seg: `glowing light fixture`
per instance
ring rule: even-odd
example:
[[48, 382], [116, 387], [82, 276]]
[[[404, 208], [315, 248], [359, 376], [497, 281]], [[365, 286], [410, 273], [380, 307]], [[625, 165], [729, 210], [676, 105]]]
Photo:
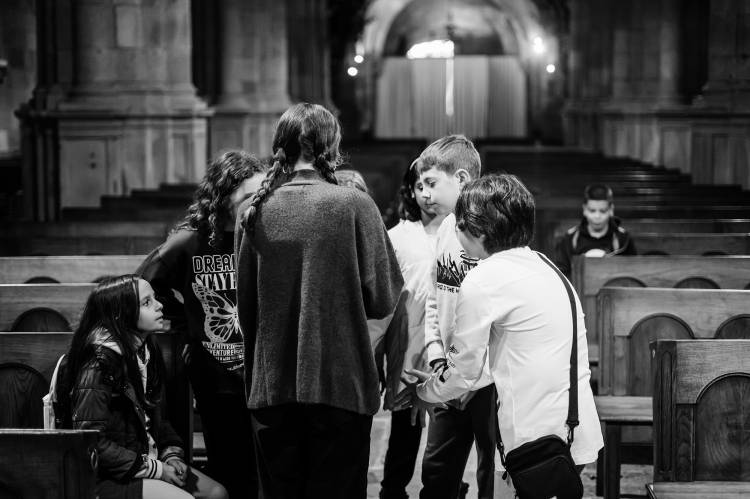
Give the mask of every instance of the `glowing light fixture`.
[[347, 72], [349, 76], [354, 77], [358, 74], [358, 70], [356, 67], [350, 66], [347, 70]]
[[406, 55], [408, 59], [442, 58], [454, 58], [454, 42], [450, 40], [433, 40], [431, 41], [418, 43], [414, 45], [408, 50]]
[[546, 69], [547, 73], [551, 74], [555, 72], [556, 70], [556, 68], [554, 64], [548, 64], [546, 67]]
[[536, 36], [532, 38], [532, 50], [535, 54], [539, 55], [543, 54], [546, 50], [545, 44], [543, 40], [540, 36]]
[[358, 54], [354, 56], [354, 61], [356, 64], [360, 64], [364, 61], [364, 57], [361, 55]]

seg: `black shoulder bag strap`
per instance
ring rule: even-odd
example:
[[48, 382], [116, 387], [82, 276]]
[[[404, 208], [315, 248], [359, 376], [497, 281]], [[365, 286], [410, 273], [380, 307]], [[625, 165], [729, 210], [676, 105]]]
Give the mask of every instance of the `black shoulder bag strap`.
[[[568, 427], [567, 443], [569, 447], [574, 439], [574, 429], [579, 425], [578, 414], [578, 387], [577, 356], [577, 309], [572, 288], [567, 280], [555, 265], [545, 256], [537, 251], [537, 254], [545, 263], [551, 267], [562, 281], [567, 293], [570, 304], [572, 316], [572, 326], [573, 336], [570, 360], [570, 382], [568, 403], [569, 401], [568, 413], [566, 423]], [[501, 459], [503, 466], [505, 466], [505, 454], [501, 436], [498, 428], [498, 441], [500, 449]]]
[[562, 281], [567, 293], [571, 307], [573, 336], [571, 353], [570, 358], [570, 378], [568, 414], [566, 424], [568, 427], [568, 433], [567, 442], [570, 447], [574, 438], [574, 429], [579, 425], [578, 412], [578, 377], [577, 366], [578, 362], [577, 355], [577, 309], [574, 294], [569, 282], [555, 265], [545, 256], [537, 251], [539, 256], [545, 263], [551, 267]]

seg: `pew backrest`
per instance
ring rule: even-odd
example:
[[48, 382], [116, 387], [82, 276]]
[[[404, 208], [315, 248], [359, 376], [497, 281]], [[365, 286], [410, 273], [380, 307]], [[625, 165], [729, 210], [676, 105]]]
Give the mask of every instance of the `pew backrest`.
[[0, 284], [21, 284], [44, 278], [60, 283], [92, 283], [105, 276], [114, 276], [133, 273], [144, 259], [145, 255], [94, 255], [90, 256], [57, 256], [35, 257], [0, 257]]
[[[650, 233], [666, 234], [675, 233], [745, 233], [750, 232], [750, 219], [710, 219], [706, 220], [698, 219], [632, 219], [623, 221], [623, 227], [637, 238], [639, 234]], [[543, 229], [541, 233], [545, 238], [542, 247], [544, 251], [553, 250], [556, 242], [566, 234], [568, 230], [580, 223], [581, 217], [552, 221], [549, 226]]]
[[746, 420], [750, 405], [747, 395], [750, 390], [750, 340], [661, 340], [650, 343], [654, 384], [653, 412], [654, 416], [654, 480], [671, 482], [702, 481], [750, 481], [750, 456], [747, 452], [747, 431]]
[[0, 497], [4, 498], [87, 499], [95, 499], [96, 469], [98, 458], [96, 447], [98, 432], [90, 430], [44, 430], [0, 429]]
[[61, 314], [74, 330], [79, 322], [83, 307], [90, 292], [94, 289], [95, 284], [0, 284], [0, 332], [10, 330], [16, 321], [23, 313], [36, 308], [51, 309]]
[[750, 291], [737, 290], [681, 289], [653, 288], [614, 288], [604, 287], [597, 294], [597, 313], [600, 336], [600, 357], [598, 373], [599, 394], [651, 396], [649, 342], [659, 339], [727, 339], [750, 338]]
[[588, 340], [594, 359], [598, 358], [598, 329], [596, 302], [596, 294], [604, 287], [639, 287], [733, 289], [750, 289], [750, 256], [705, 257], [685, 256], [635, 256], [604, 258], [588, 258], [576, 255], [572, 260], [571, 281], [581, 300], [586, 322]]
[[750, 233], [725, 233], [713, 234], [691, 233], [634, 233], [632, 235], [638, 254], [645, 255], [688, 255], [705, 256], [710, 255], [714, 256], [721, 255], [750, 255]]

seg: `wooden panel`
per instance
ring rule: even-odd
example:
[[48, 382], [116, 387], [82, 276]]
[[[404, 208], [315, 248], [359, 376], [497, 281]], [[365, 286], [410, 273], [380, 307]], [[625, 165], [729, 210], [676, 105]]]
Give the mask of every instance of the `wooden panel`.
[[40, 373], [24, 365], [12, 363], [0, 364], [0, 408], [0, 428], [43, 428], [42, 398], [49, 392], [49, 383]]
[[659, 340], [651, 344], [654, 376], [654, 436], [656, 461], [654, 471], [655, 481], [738, 480], [750, 481], [750, 457], [744, 454], [750, 443], [747, 429], [750, 411], [750, 340]]
[[711, 279], [703, 277], [689, 277], [684, 279], [683, 279], [675, 284], [673, 288], [682, 289], [720, 289], [719, 285]]
[[7, 331], [13, 323], [23, 312], [36, 308], [49, 308], [61, 313], [73, 328], [77, 326], [85, 301], [95, 285], [91, 284], [0, 284], [0, 331]]
[[[731, 318], [744, 315], [750, 301], [750, 291], [729, 290], [676, 289], [656, 288], [602, 288], [597, 295], [597, 312], [600, 347], [599, 376], [599, 394], [636, 395], [629, 392], [628, 374], [637, 367], [631, 364], [631, 356], [636, 355], [643, 359], [644, 349], [630, 351], [640, 343], [632, 340], [633, 333], [639, 331], [638, 325], [644, 329], [644, 338], [655, 339], [662, 333], [667, 336], [679, 337], [686, 331], [696, 338], [713, 338], [721, 325]], [[684, 324], [685, 328], [671, 326], [661, 331], [644, 324], [644, 318], [657, 317], [670, 317]], [[641, 364], [637, 376], [647, 377], [648, 369]]]
[[648, 287], [673, 287], [679, 282], [688, 277], [702, 277], [717, 283], [721, 289], [744, 289], [750, 282], [750, 257], [743, 256], [715, 257], [673, 256], [667, 258], [663, 257], [632, 256], [620, 258], [574, 258], [573, 263], [574, 272], [573, 274], [574, 284], [581, 297], [594, 295], [610, 280], [623, 277], [639, 279]]
[[750, 481], [750, 455], [742, 451], [750, 448], [750, 376], [727, 376], [714, 382], [705, 390], [696, 406], [695, 431], [696, 436], [695, 465], [695, 480], [702, 480]]
[[719, 327], [715, 336], [718, 339], [750, 339], [750, 315], [744, 315], [735, 317], [725, 322]]
[[642, 233], [633, 237], [639, 255], [691, 255], [706, 256], [729, 255], [750, 255], [750, 235], [745, 233], [739, 234], [724, 233], [720, 234], [672, 233], [661, 234], [653, 233]]
[[133, 273], [144, 259], [144, 255], [101, 255], [97, 256], [58, 256], [36, 257], [0, 257], [0, 284], [22, 284], [33, 278], [42, 276], [51, 278], [60, 283], [90, 283], [103, 276], [113, 276]]
[[654, 483], [652, 487], [653, 491], [652, 494], [655, 499], [745, 499], [750, 496], [750, 483], [736, 482], [712, 482], [690, 482], [686, 483], [676, 482], [660, 482]]
[[[622, 225], [637, 240], [641, 233], [657, 233], [661, 234], [674, 233], [745, 233], [750, 232], [750, 220], [745, 218], [733, 219], [649, 219], [638, 218], [625, 220]], [[554, 250], [555, 244], [570, 228], [579, 224], [582, 218], [553, 219], [544, 227], [540, 227], [537, 231], [539, 249], [548, 254]], [[633, 193], [649, 192], [654, 189], [642, 188], [634, 188]], [[696, 195], [685, 192], [685, 197]], [[622, 190], [621, 186], [616, 193], [616, 197]], [[691, 186], [692, 192], [695, 189]]]
[[624, 352], [616, 348], [615, 357], [623, 356], [626, 358], [622, 362], [616, 361], [617, 366], [627, 363], [627, 369], [615, 372], [613, 378], [613, 394], [618, 395], [652, 396], [653, 383], [650, 370], [650, 352], [649, 343], [657, 339], [692, 339], [691, 331], [685, 323], [670, 316], [654, 316], [640, 322], [633, 329]]
[[[726, 320], [746, 312], [750, 303], [750, 291], [740, 290], [640, 288], [606, 288], [617, 303], [612, 332], [615, 336], [629, 336], [632, 328], [637, 322], [651, 315], [674, 315], [689, 325], [695, 337], [710, 338], [714, 336], [718, 327]], [[598, 293], [604, 293], [604, 289]]]
[[44, 499], [93, 499], [95, 496], [96, 468], [95, 446], [98, 435], [96, 431], [0, 429], [0, 497]]
[[750, 373], [750, 340], [712, 340], [698, 343], [699, 347], [695, 347], [695, 342], [687, 342], [675, 341], [676, 348], [674, 368], [675, 376], [674, 382], [674, 404], [696, 404], [701, 393], [710, 383], [719, 378], [735, 373]]
[[68, 332], [57, 333], [53, 332], [37, 332], [33, 333], [0, 333], [0, 363], [7, 363], [14, 362], [28, 366], [41, 374], [48, 383], [59, 356], [68, 351], [73, 334]]
[[595, 346], [594, 351], [598, 351], [599, 343], [597, 339], [599, 335], [596, 305], [596, 296], [601, 288], [625, 282], [640, 283], [648, 287], [685, 287], [693, 284], [706, 288], [717, 286], [722, 289], [743, 289], [750, 284], [750, 257], [741, 256], [721, 257], [701, 257], [679, 256], [664, 257], [654, 256], [633, 256], [618, 258], [593, 258], [573, 257], [571, 280], [579, 295], [586, 321], [587, 335], [590, 347]]

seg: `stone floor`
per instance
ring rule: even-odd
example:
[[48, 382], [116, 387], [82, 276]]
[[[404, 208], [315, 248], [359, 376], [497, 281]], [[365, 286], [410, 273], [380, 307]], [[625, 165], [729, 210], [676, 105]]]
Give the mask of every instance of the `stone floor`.
[[[383, 466], [390, 426], [390, 413], [381, 411], [374, 418], [371, 436], [371, 448], [368, 481], [368, 499], [377, 499], [380, 488], [379, 482], [382, 478]], [[645, 497], [645, 484], [651, 482], [652, 472], [652, 466], [632, 465], [622, 465], [621, 494], [632, 497]], [[593, 463], [583, 470], [584, 499], [591, 499], [596, 497], [595, 492], [596, 467]], [[475, 480], [476, 460], [476, 453], [472, 450], [463, 480], [471, 485], [466, 499], [476, 499], [476, 484]], [[423, 451], [420, 452], [414, 476], [406, 490], [411, 498], [417, 498], [421, 485], [419, 475]], [[502, 487], [496, 487], [496, 499], [512, 499], [512, 493], [509, 489]], [[423, 432], [422, 444], [422, 451], [425, 446], [426, 432]]]

